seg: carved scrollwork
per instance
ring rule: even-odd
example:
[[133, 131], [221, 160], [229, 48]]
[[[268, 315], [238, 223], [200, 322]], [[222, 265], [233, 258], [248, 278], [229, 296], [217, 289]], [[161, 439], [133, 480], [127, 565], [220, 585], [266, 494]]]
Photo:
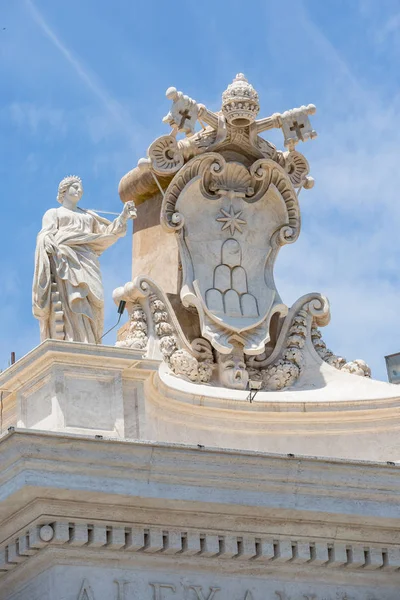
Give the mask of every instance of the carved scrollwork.
[[274, 350], [270, 356], [262, 355], [247, 358], [247, 367], [249, 371], [250, 379], [262, 381], [262, 389], [276, 391], [293, 386], [301, 374], [304, 366], [304, 350], [307, 338], [310, 334], [313, 323], [326, 324], [329, 320], [329, 304], [326, 298], [318, 294], [309, 294], [299, 299], [291, 309], [284, 323]]
[[366, 377], [371, 377], [371, 370], [364, 360], [358, 359], [347, 362], [345, 358], [334, 354], [326, 345], [322, 338], [322, 334], [314, 323], [311, 332], [311, 337], [314, 348], [321, 359], [330, 365], [337, 369], [348, 373]]
[[118, 346], [140, 349], [144, 349], [148, 343], [148, 337], [152, 336], [153, 340], [158, 340], [158, 346], [165, 363], [169, 366], [172, 372], [191, 381], [201, 383], [208, 383], [211, 378], [214, 366], [214, 359], [210, 344], [204, 338], [197, 338], [190, 344], [183, 333], [170, 302], [162, 290], [151, 279], [144, 277], [139, 277], [124, 286], [115, 290], [113, 294], [114, 301], [118, 304], [122, 299], [127, 302], [130, 315], [130, 323], [127, 336], [124, 340], [117, 342]]
[[285, 159], [285, 170], [287, 173], [294, 188], [298, 188], [302, 186], [306, 183], [306, 178], [309, 173], [309, 166], [308, 162], [302, 153], [295, 151], [284, 153]]
[[235, 162], [226, 162], [222, 156], [216, 153], [208, 153], [193, 158], [177, 173], [169, 185], [164, 197], [161, 212], [161, 223], [168, 231], [178, 231], [184, 226], [184, 216], [175, 210], [178, 197], [188, 183], [196, 177], [200, 176], [201, 191], [205, 198], [212, 199], [219, 197], [221, 191], [233, 191], [238, 194], [242, 194], [245, 201], [253, 203], [260, 199], [272, 183], [281, 195], [285, 203], [287, 214], [287, 223], [281, 230], [279, 235], [280, 245], [294, 242], [298, 237], [300, 230], [300, 211], [297, 196], [289, 177], [285, 170], [274, 161], [269, 159], [261, 159], [257, 161], [248, 169], [242, 164]]
[[[225, 161], [221, 156], [215, 153], [207, 153], [209, 154], [197, 156], [190, 160], [175, 176], [166, 190], [163, 200], [161, 211], [160, 221], [163, 227], [170, 231], [177, 231], [182, 228], [184, 224], [184, 220], [183, 216], [175, 210], [176, 203], [180, 194], [189, 181], [204, 173], [208, 168], [212, 174], [223, 168]], [[206, 197], [216, 197], [210, 190], [208, 192], [204, 186], [204, 190], [202, 190]]]
[[313, 318], [314, 323], [320, 326], [325, 326], [329, 324], [331, 318], [329, 301], [324, 295], [318, 294], [311, 299], [306, 305], [306, 309]]
[[182, 347], [179, 341], [179, 335], [169, 318], [170, 316], [165, 304], [154, 292], [149, 298], [150, 308], [154, 324], [154, 328], [159, 340], [160, 350], [166, 363], [176, 375], [189, 379], [191, 381], [201, 383], [208, 383], [211, 379], [213, 368], [213, 357], [210, 345], [206, 348], [207, 343], [206, 340], [195, 340], [195, 351], [197, 356]]
[[250, 168], [250, 174], [254, 177], [255, 183], [255, 191], [254, 195], [251, 199], [252, 203], [256, 201], [263, 195], [270, 185], [274, 185], [281, 195], [285, 203], [287, 213], [288, 221], [287, 225], [292, 229], [293, 233], [288, 236], [284, 234], [286, 239], [285, 243], [291, 243], [297, 240], [300, 230], [301, 222], [299, 205], [297, 196], [289, 177], [285, 170], [274, 161], [269, 159], [260, 159], [254, 163]]
[[197, 338], [192, 341], [191, 346], [196, 357], [197, 358], [203, 360], [213, 360], [213, 356], [212, 349], [210, 342], [203, 338]]
[[[248, 367], [249, 375], [251, 380], [262, 381], [262, 389], [272, 391], [276, 391], [293, 386], [301, 374], [304, 362], [303, 349], [305, 345], [308, 329], [308, 322], [309, 318], [307, 310], [301, 308], [290, 321], [290, 326], [283, 342], [281, 342], [281, 351], [279, 357], [270, 364], [266, 364], [269, 360], [258, 361], [256, 356], [248, 360]], [[259, 368], [264, 364], [265, 368]]]
[[277, 234], [277, 238], [276, 243], [277, 241], [278, 245], [282, 246], [289, 243], [293, 243], [296, 239], [295, 232], [290, 226], [286, 225], [284, 225], [278, 230]]
[[151, 167], [155, 173], [161, 176], [176, 173], [184, 165], [184, 157], [178, 146], [176, 138], [170, 135], [165, 135], [158, 138], [152, 143], [148, 149], [148, 155], [151, 161]]

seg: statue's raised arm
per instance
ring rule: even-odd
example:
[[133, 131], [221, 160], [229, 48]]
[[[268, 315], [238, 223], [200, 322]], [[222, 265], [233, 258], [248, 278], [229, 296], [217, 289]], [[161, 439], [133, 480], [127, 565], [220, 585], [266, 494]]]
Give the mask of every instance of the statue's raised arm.
[[127, 220], [136, 217], [134, 202], [127, 202], [119, 216], [112, 222], [99, 216], [95, 212], [78, 208], [78, 203], [83, 194], [82, 180], [76, 176], [68, 176], [59, 183], [57, 200], [62, 206], [47, 211], [44, 216], [42, 230], [38, 233], [35, 256], [35, 268], [32, 293], [33, 313], [40, 323], [41, 342], [48, 338], [91, 343], [99, 343], [103, 332], [104, 316], [104, 302], [102, 281], [98, 257], [110, 246], [126, 234]]

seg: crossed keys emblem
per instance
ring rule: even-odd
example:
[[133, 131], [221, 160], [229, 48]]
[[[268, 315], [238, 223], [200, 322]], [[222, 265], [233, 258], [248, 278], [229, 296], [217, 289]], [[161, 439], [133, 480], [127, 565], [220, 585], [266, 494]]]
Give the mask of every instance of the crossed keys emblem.
[[317, 132], [312, 127], [308, 116], [316, 113], [316, 107], [310, 103], [310, 105], [292, 109], [281, 114], [273, 115], [277, 117], [278, 125], [281, 128], [284, 135], [284, 144], [288, 149], [290, 151], [294, 150], [295, 145], [300, 141], [305, 141], [317, 137]]
[[[308, 116], [316, 113], [315, 105], [310, 104], [279, 113], [275, 113], [269, 117], [257, 120], [250, 126], [255, 128], [257, 134], [273, 128], [281, 128], [284, 136], [284, 145], [289, 151], [293, 151], [298, 142], [303, 142], [316, 137], [317, 133], [312, 127]], [[162, 120], [172, 126], [172, 136], [176, 136], [178, 132], [184, 133], [188, 136], [195, 134], [195, 125], [198, 120], [204, 129], [203, 121], [214, 128], [218, 122], [218, 115], [172, 87], [167, 90], [166, 95], [173, 102], [170, 111]], [[235, 126], [227, 123], [227, 129]]]

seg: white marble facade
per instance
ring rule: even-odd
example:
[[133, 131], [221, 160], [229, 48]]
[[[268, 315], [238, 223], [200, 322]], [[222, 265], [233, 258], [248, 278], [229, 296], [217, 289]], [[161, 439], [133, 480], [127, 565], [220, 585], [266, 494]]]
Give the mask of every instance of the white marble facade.
[[0, 556], [1, 599], [14, 600], [164, 600], [170, 598], [193, 600], [213, 598], [217, 600], [314, 599], [398, 600], [400, 561], [398, 523], [399, 472], [396, 466], [379, 463], [262, 454], [182, 445], [128, 441], [23, 430], [8, 433], [0, 442], [4, 467], [0, 485], [3, 546]]
[[[255, 90], [240, 73], [223, 94], [221, 112], [215, 113], [172, 87], [166, 92], [173, 105], [164, 120], [172, 131], [154, 141], [136, 168], [122, 178], [119, 191], [125, 207], [114, 223], [104, 222], [95, 213], [79, 213], [76, 205], [82, 193], [80, 178], [67, 179], [59, 186], [64, 206], [47, 214], [43, 231], [39, 234], [34, 289], [34, 314], [41, 321], [42, 343], [0, 375], [1, 426], [0, 447], [0, 600], [400, 600], [400, 416], [399, 387], [371, 379], [369, 367], [361, 360], [346, 361], [325, 347], [320, 328], [329, 324], [329, 301], [318, 293], [307, 294], [288, 308], [274, 285], [273, 271], [280, 247], [295, 242], [301, 230], [299, 192], [313, 185], [307, 161], [295, 146], [316, 136], [309, 119], [316, 111], [312, 104], [258, 120], [259, 100]], [[134, 278], [113, 293], [116, 304], [125, 301], [129, 317], [114, 346], [102, 346], [102, 292], [98, 256], [125, 231], [127, 218], [136, 217]], [[281, 128], [285, 150], [281, 152], [259, 134], [272, 128]]]
[[[398, 434], [400, 423], [398, 386], [337, 371], [322, 360], [313, 364], [314, 356], [308, 360], [309, 380], [304, 382], [304, 388], [297, 391], [258, 392], [253, 401], [249, 402], [247, 390], [213, 388], [180, 380], [171, 382], [173, 375], [160, 367], [160, 359], [144, 358], [142, 352], [136, 350], [54, 340], [47, 340], [6, 371], [0, 375], [0, 388], [8, 391], [3, 398], [3, 421], [20, 428], [92, 436], [98, 435], [115, 439], [150, 440], [175, 444], [196, 444], [207, 447], [299, 455], [400, 463], [400, 444]], [[321, 380], [321, 389], [311, 389], [310, 381]]]
[[[0, 563], [1, 600], [199, 600], [276, 600], [350, 600], [397, 600], [400, 587], [400, 547], [398, 506], [400, 494], [399, 400], [396, 386], [348, 374], [329, 380], [330, 374], [338, 372], [325, 364], [326, 389], [291, 393], [263, 392], [250, 404], [245, 390], [226, 389], [225, 394], [201, 396], [182, 390], [168, 388], [168, 373], [158, 375], [160, 360], [143, 358], [143, 353], [128, 349], [52, 340], [47, 340], [0, 376], [0, 387], [7, 390], [3, 403], [3, 421], [17, 424], [1, 438], [0, 515], [1, 528]], [[347, 376], [347, 387], [339, 381]]]

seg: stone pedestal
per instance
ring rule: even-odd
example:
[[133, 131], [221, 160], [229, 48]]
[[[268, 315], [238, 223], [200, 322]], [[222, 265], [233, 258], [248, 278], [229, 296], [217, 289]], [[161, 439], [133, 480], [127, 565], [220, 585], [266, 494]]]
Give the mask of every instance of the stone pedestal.
[[166, 294], [177, 294], [179, 290], [179, 264], [178, 249], [175, 237], [167, 234], [160, 225], [160, 215], [162, 198], [159, 194], [139, 205], [137, 211], [138, 215], [134, 224], [133, 245], [132, 280], [145, 273], [165, 290]]
[[350, 460], [390, 461], [400, 464], [400, 443], [398, 433], [400, 423], [398, 386], [338, 372], [324, 363], [313, 366], [318, 373], [310, 373], [313, 379], [319, 378], [325, 384], [320, 389], [282, 392], [259, 392], [250, 404], [247, 391], [217, 388], [183, 381], [160, 369], [160, 360], [145, 359], [140, 351], [112, 347], [48, 340], [0, 375], [0, 386], [3, 391], [3, 418], [8, 424], [23, 428], [125, 439], [150, 440], [175, 444], [198, 444], [205, 447], [288, 454], [299, 456], [320, 456]]
[[[400, 523], [398, 509], [400, 494], [398, 400], [382, 398], [393, 386], [373, 382], [367, 398], [364, 378], [353, 377], [352, 399], [334, 398], [329, 380], [319, 397], [262, 392], [251, 405], [242, 390], [223, 390], [218, 398], [197, 387], [171, 391], [167, 375], [158, 373], [159, 361], [143, 359], [140, 352], [118, 348], [48, 340], [0, 375], [4, 420], [15, 425], [0, 439], [0, 600], [349, 600], [398, 600], [400, 585]], [[329, 458], [313, 458], [311, 454], [324, 455]]]

